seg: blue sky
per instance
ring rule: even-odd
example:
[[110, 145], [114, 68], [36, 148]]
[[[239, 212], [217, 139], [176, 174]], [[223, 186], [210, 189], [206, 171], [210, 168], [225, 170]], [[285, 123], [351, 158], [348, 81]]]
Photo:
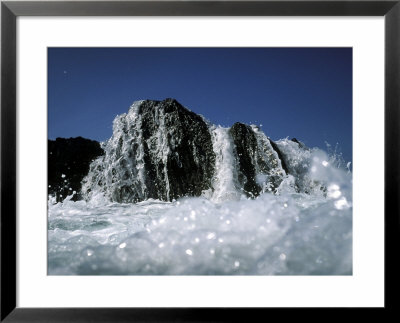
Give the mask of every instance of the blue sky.
[[100, 141], [108, 139], [112, 133], [112, 122], [116, 115], [127, 112], [133, 101], [145, 99], [162, 100], [166, 98], [174, 98], [191, 110], [202, 115], [213, 123], [229, 127], [236, 121], [261, 125], [262, 130], [273, 140], [296, 137], [310, 147], [319, 147], [326, 150], [326, 141], [334, 147], [337, 142], [346, 161], [352, 161], [352, 48], [48, 48], [48, 138], [80, 136]]

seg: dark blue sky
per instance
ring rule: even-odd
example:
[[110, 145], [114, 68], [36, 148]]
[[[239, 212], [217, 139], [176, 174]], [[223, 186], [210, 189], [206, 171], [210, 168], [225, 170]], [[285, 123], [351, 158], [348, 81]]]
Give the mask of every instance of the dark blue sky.
[[127, 112], [133, 101], [144, 99], [162, 100], [166, 98], [174, 98], [191, 110], [202, 115], [213, 123], [228, 126], [237, 121], [262, 125], [262, 130], [274, 140], [287, 137], [296, 137], [310, 147], [319, 147], [326, 150], [325, 141], [333, 146], [338, 143], [346, 161], [352, 161], [352, 48], [48, 48], [48, 138], [80, 136], [101, 141], [108, 139], [112, 133], [112, 121], [116, 115]]

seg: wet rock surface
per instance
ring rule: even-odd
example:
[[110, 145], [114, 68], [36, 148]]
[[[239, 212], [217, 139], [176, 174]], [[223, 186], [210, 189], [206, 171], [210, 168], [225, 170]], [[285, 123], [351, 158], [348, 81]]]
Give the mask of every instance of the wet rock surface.
[[[147, 174], [145, 184], [149, 198], [153, 198], [165, 200], [170, 200], [185, 196], [200, 196], [203, 190], [211, 189], [211, 180], [214, 172], [215, 156], [213, 151], [211, 137], [206, 122], [198, 115], [185, 108], [175, 100], [167, 99], [161, 102], [153, 101], [146, 101], [140, 106], [139, 113], [142, 117], [142, 126], [143, 136], [142, 141], [144, 149], [144, 167]], [[160, 156], [160, 137], [162, 137], [163, 152]]]
[[256, 182], [256, 175], [255, 162], [257, 155], [257, 141], [254, 133], [251, 127], [242, 123], [237, 122], [230, 128], [229, 132], [233, 139], [239, 164], [238, 177], [240, 184], [247, 196], [253, 197], [258, 196], [261, 190], [260, 186]]

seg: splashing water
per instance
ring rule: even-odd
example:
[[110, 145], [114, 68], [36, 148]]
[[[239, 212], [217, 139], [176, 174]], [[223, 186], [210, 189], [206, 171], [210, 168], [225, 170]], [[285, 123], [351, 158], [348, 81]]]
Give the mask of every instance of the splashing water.
[[240, 199], [240, 193], [238, 190], [239, 186], [238, 179], [238, 170], [236, 154], [232, 140], [229, 134], [229, 128], [224, 128], [219, 126], [212, 129], [213, 150], [216, 156], [216, 161], [215, 174], [213, 180], [213, 187], [214, 191], [212, 195], [212, 200], [216, 202], [221, 202], [227, 200], [235, 200]]
[[[291, 175], [285, 174], [275, 193], [265, 192], [255, 199], [247, 199], [237, 189], [234, 147], [225, 128], [215, 126], [212, 130], [213, 146], [216, 156], [216, 168], [212, 191], [208, 197], [183, 198], [169, 203], [150, 199], [137, 203], [111, 203], [107, 196], [111, 191], [92, 190], [88, 200], [73, 202], [69, 196], [60, 204], [50, 197], [48, 203], [48, 272], [52, 275], [275, 275], [352, 275], [352, 177], [348, 170], [337, 167], [326, 153], [317, 149], [302, 149], [298, 143], [285, 139], [276, 142], [284, 157], [284, 161]], [[140, 165], [143, 153], [138, 146], [135, 152], [136, 164], [131, 174], [118, 174], [99, 160], [92, 164], [90, 174], [92, 182], [108, 180], [110, 187], [120, 185], [114, 180], [127, 181], [136, 187], [145, 196], [146, 192], [142, 191]], [[120, 145], [113, 136], [105, 145], [116, 154], [125, 149], [125, 145], [134, 145], [136, 136], [141, 136], [140, 127], [134, 126], [125, 134], [128, 138]], [[117, 163], [129, 163], [122, 155]], [[264, 182], [261, 175], [265, 175], [258, 170], [259, 182]], [[132, 118], [132, 123], [138, 124], [141, 118]], [[276, 169], [281, 170], [283, 165], [277, 165]], [[266, 140], [259, 136], [258, 140]]]
[[272, 148], [271, 142], [263, 132], [259, 130], [258, 126], [252, 125], [252, 128], [256, 136], [258, 150], [258, 154], [259, 158], [255, 160], [257, 179], [258, 184], [262, 187], [262, 192], [272, 192], [274, 188], [271, 184], [270, 178], [273, 178], [273, 182], [279, 182], [280, 178], [286, 174], [279, 156], [276, 151]]
[[113, 134], [111, 138], [102, 144], [102, 148], [106, 151], [105, 155], [98, 158], [91, 165], [88, 175], [83, 181], [82, 186], [82, 190], [89, 199], [98, 194], [104, 194], [105, 197], [112, 200], [123, 200], [122, 193], [126, 190], [134, 190], [140, 199], [147, 199], [147, 194], [144, 183], [145, 182], [144, 165], [144, 150], [142, 142], [142, 118], [139, 112], [139, 107], [143, 101], [136, 101], [130, 108], [129, 112], [116, 117], [113, 123]]

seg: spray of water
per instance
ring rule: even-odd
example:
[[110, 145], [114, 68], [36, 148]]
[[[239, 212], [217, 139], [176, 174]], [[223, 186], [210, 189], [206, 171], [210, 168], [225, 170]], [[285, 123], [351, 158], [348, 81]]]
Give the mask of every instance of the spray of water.
[[[241, 190], [238, 180], [239, 171], [237, 154], [228, 128], [209, 125], [215, 157], [215, 168], [211, 188], [200, 197], [186, 197], [168, 202], [148, 198], [145, 181], [141, 118], [138, 112], [140, 102], [134, 104], [128, 113], [117, 117], [113, 124], [114, 134], [104, 145], [105, 155], [94, 161], [83, 183], [86, 200], [72, 201], [71, 196], [58, 203], [51, 196], [48, 201], [48, 274], [87, 275], [330, 275], [347, 275], [352, 273], [352, 173], [337, 163], [338, 156], [330, 155], [319, 149], [309, 149], [294, 141], [283, 139], [276, 142], [280, 155], [273, 148], [270, 139], [256, 127], [252, 127], [256, 136], [258, 149], [253, 157], [258, 185], [263, 189], [256, 199], [248, 199]], [[164, 162], [170, 152], [164, 136], [169, 130], [160, 122], [158, 132], [147, 141], [160, 162]], [[142, 201], [137, 203], [113, 202], [115, 196], [125, 189], [135, 190]], [[169, 186], [166, 168], [160, 168], [160, 174]]]

